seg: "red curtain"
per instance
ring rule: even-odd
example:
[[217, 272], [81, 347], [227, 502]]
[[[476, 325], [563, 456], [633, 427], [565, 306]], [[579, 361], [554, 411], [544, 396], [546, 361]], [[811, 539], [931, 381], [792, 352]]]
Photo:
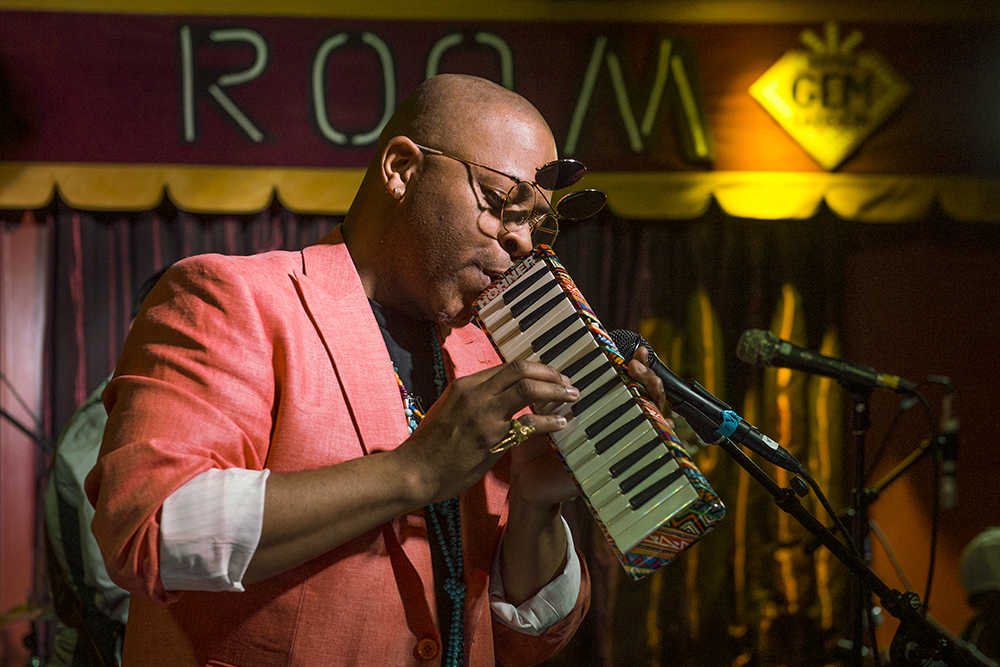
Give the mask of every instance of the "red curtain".
[[25, 665], [29, 652], [21, 640], [30, 629], [28, 620], [37, 614], [45, 600], [44, 571], [35, 567], [35, 555], [38, 551], [41, 501], [41, 478], [46, 466], [44, 451], [49, 445], [44, 435], [50, 422], [43, 406], [43, 364], [45, 321], [45, 296], [47, 285], [47, 258], [51, 227], [43, 213], [0, 211], [0, 411], [0, 562], [0, 665]]
[[[965, 406], [990, 399], [983, 378], [959, 356], [924, 354], [980, 317], [1000, 321], [999, 305], [988, 306], [988, 267], [1000, 258], [1000, 243], [991, 227], [954, 223], [938, 213], [923, 221], [891, 226], [846, 222], [825, 210], [809, 221], [753, 221], [733, 218], [714, 207], [695, 221], [626, 221], [609, 212], [565, 229], [555, 250], [607, 329], [637, 329], [651, 318], [672, 325], [681, 351], [658, 349], [678, 375], [702, 377], [709, 335], [719, 383], [714, 392], [742, 412], [765, 396], [766, 372], [734, 361], [733, 349], [745, 328], [770, 328], [778, 307], [794, 294], [797, 343], [818, 350], [830, 331], [839, 332], [843, 356], [919, 381], [927, 373], [951, 374]], [[628, 581], [582, 502], [569, 503], [565, 509], [594, 577], [593, 608], [573, 642], [549, 665], [733, 665], [734, 661], [794, 665], [823, 664], [836, 658], [835, 641], [850, 632], [840, 588], [847, 571], [832, 564], [834, 615], [825, 626], [813, 574], [785, 581], [776, 555], [784, 552], [795, 569], [813, 565], [802, 534], [778, 526], [779, 511], [753, 487], [746, 491], [736, 464], [710, 447], [694, 454], [730, 511], [725, 521], [693, 551], [641, 582]], [[79, 212], [57, 202], [39, 215], [52, 217], [51, 292], [47, 341], [47, 390], [53, 433], [63, 426], [84, 394], [110, 373], [127, 330], [132, 292], [149, 274], [185, 256], [207, 252], [245, 254], [278, 248], [296, 249], [320, 239], [338, 220], [294, 214], [277, 206], [253, 216], [195, 216], [167, 205], [135, 214]], [[1000, 507], [972, 488], [988, 489], [997, 466], [980, 449], [963, 455], [969, 463], [966, 492], [977, 507], [949, 520], [944, 531], [935, 596], [942, 621], [959, 631], [967, 613], [954, 575], [958, 549], [985, 525], [1000, 523]], [[850, 441], [835, 442], [832, 500], [836, 507], [846, 506], [852, 454]], [[894, 464], [924, 437], [927, 424], [911, 417], [911, 429], [898, 429], [880, 465]], [[884, 330], [891, 323], [923, 318], [928, 299], [950, 314], [949, 322], [902, 332]], [[877, 442], [898, 410], [898, 396], [879, 396], [870, 440]], [[922, 594], [928, 544], [909, 544], [914, 564], [909, 574]], [[988, 440], [993, 425], [972, 415], [963, 425], [965, 438]], [[926, 527], [927, 500], [911, 501], [913, 508], [890, 507], [889, 515], [910, 513]], [[928, 464], [915, 469], [912, 486], [929, 499]], [[998, 345], [979, 353], [978, 365], [1000, 366]], [[754, 413], [763, 429], [777, 428], [765, 405]], [[805, 416], [798, 416], [797, 434], [805, 438], [815, 430]], [[706, 328], [696, 321], [695, 307], [711, 312], [712, 323]], [[737, 577], [734, 556], [742, 547], [745, 570]], [[873, 303], [886, 326], [872, 325]], [[896, 279], [900, 271], [920, 272], [920, 278]], [[845, 406], [833, 406], [833, 419], [843, 419]], [[888, 567], [879, 574], [899, 586]], [[745, 527], [743, 547], [736, 527]]]

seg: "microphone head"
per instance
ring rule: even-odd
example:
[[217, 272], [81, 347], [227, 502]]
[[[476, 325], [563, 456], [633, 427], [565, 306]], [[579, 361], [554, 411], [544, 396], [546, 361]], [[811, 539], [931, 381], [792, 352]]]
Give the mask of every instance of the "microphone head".
[[628, 330], [618, 329], [609, 332], [609, 335], [626, 362], [632, 359], [640, 345], [650, 346], [639, 334]]
[[737, 357], [743, 362], [754, 365], [770, 366], [779, 340], [774, 334], [768, 331], [757, 329], [752, 329], [744, 332], [739, 340], [736, 351]]

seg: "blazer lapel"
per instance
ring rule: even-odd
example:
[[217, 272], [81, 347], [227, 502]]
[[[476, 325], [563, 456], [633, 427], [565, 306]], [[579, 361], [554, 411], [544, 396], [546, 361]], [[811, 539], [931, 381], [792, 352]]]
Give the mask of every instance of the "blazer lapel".
[[366, 454], [375, 451], [392, 449], [406, 438], [408, 433], [393, 367], [362, 285], [340, 231], [338, 227], [316, 245], [302, 249], [303, 265], [301, 274], [294, 274], [303, 301], [329, 354], [337, 380], [340, 384]]

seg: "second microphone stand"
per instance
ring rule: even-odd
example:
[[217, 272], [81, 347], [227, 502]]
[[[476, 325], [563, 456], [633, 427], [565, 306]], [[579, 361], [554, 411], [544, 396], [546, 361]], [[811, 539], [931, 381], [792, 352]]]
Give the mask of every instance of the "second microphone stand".
[[[801, 504], [795, 492], [779, 485], [738, 447], [727, 439], [723, 439], [719, 444], [731, 457], [771, 494], [779, 508], [794, 518], [850, 570], [860, 583], [862, 589], [874, 593], [888, 612], [901, 622], [890, 648], [890, 660], [895, 667], [916, 667], [937, 659], [950, 667], [1000, 667], [994, 662], [960, 644], [954, 642], [943, 632], [931, 624], [921, 613], [921, 602], [918, 595], [910, 592], [902, 593], [892, 589], [879, 579], [846, 545], [841, 542]], [[807, 492], [803, 480], [798, 480], [803, 492]]]

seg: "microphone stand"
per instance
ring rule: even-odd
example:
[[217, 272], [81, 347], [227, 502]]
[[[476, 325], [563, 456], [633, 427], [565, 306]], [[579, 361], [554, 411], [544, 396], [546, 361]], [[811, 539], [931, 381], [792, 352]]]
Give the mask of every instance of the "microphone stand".
[[19, 421], [12, 415], [1, 407], [0, 409], [0, 417], [4, 418], [15, 427], [29, 437], [47, 454], [53, 454], [53, 447], [45, 436], [37, 433], [33, 431]]
[[934, 444], [930, 438], [922, 443], [891, 471], [884, 477], [874, 485], [865, 490], [865, 496], [869, 501], [869, 505], [875, 500], [877, 500], [880, 494], [897, 479], [903, 475], [926, 455], [934, 453]]
[[[870, 425], [870, 414], [869, 401], [871, 389], [866, 391], [852, 392], [852, 407], [850, 421], [850, 429], [855, 438], [856, 458], [855, 462], [856, 470], [854, 494], [854, 509], [851, 526], [851, 539], [861, 554], [867, 554], [869, 515], [868, 509], [870, 500], [865, 493], [865, 438]], [[872, 621], [870, 600], [873, 589], [865, 585], [864, 579], [855, 577], [851, 579], [849, 608], [852, 616], [852, 663], [854, 667], [861, 667], [863, 659], [864, 629], [864, 619], [868, 617], [871, 634], [874, 639], [875, 628]]]
[[[856, 473], [851, 512], [841, 516], [851, 519], [851, 535], [844, 537], [851, 539], [861, 553], [867, 555], [869, 533], [869, 510], [884, 489], [901, 476], [928, 453], [934, 451], [933, 437], [923, 444], [905, 460], [873, 487], [867, 487], [865, 483], [866, 459], [865, 437], [870, 425], [869, 399], [872, 391], [866, 387], [852, 386], [852, 401], [850, 421], [850, 429], [855, 438], [855, 467]], [[870, 630], [873, 635], [875, 631], [871, 616], [871, 590], [859, 579], [853, 579], [850, 586], [849, 608], [851, 613], [851, 632], [852, 640], [851, 661], [852, 667], [861, 667], [863, 659], [864, 629], [864, 617], [869, 619]], [[810, 550], [815, 550], [815, 544]]]
[[[779, 508], [794, 518], [851, 571], [865, 590], [874, 592], [885, 609], [901, 622], [890, 648], [890, 661], [896, 667], [919, 667], [931, 660], [940, 660], [950, 667], [1000, 667], [997, 663], [957, 642], [929, 622], [920, 612], [922, 604], [918, 595], [912, 592], [902, 593], [892, 589], [879, 579], [875, 573], [838, 539], [801, 504], [795, 491], [780, 486], [738, 447], [725, 437], [718, 444], [745, 470], [771, 494]], [[809, 491], [802, 479], [794, 478], [799, 484], [792, 483], [804, 497]], [[874, 656], [877, 665], [878, 656]]]

